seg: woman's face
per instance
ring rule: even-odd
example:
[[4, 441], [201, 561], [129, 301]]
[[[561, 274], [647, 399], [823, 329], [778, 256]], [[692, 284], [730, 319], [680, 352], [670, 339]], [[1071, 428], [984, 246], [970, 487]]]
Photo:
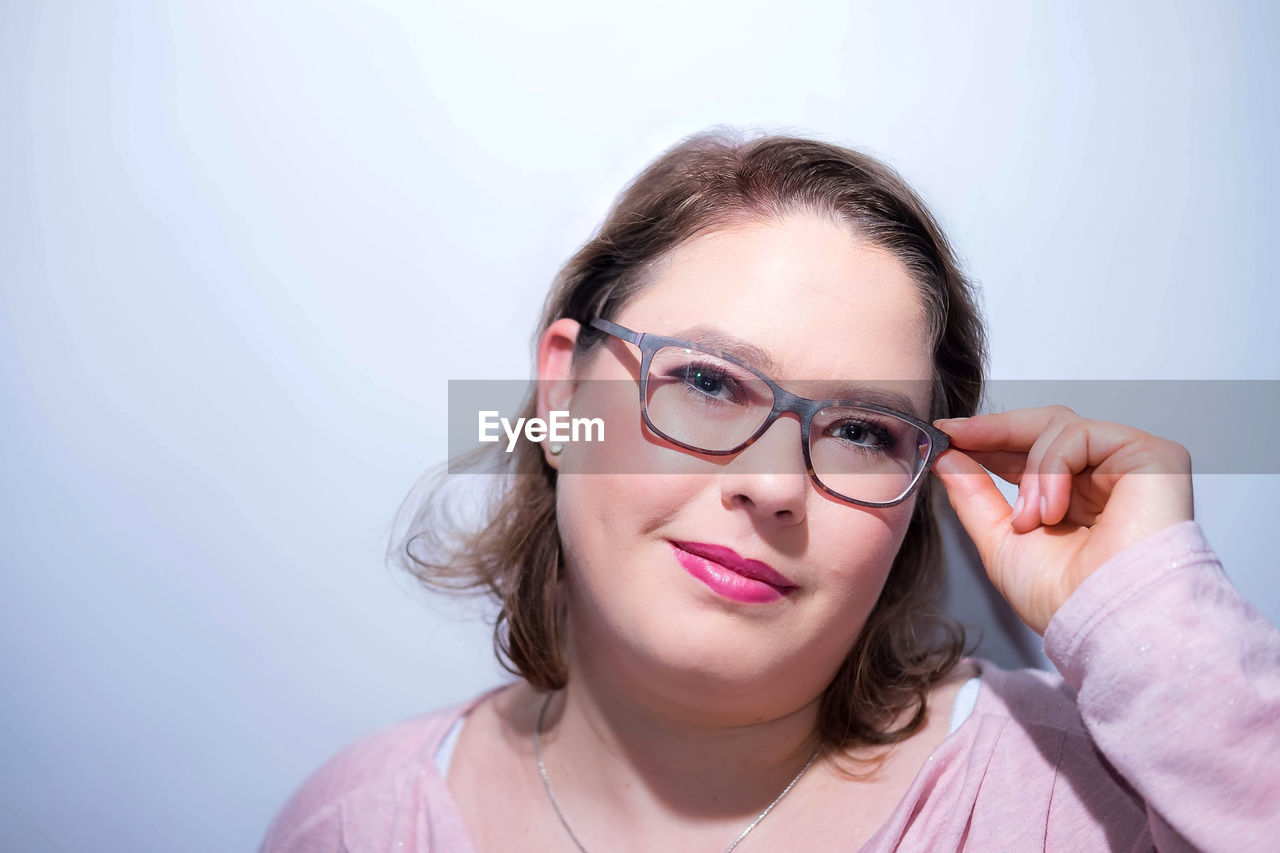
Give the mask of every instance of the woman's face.
[[[642, 426], [638, 400], [639, 349], [612, 337], [578, 366], [578, 379], [622, 381], [577, 383], [568, 407], [573, 414], [605, 417], [605, 441], [570, 443], [552, 462], [558, 467], [557, 510], [566, 563], [571, 672], [665, 710], [735, 725], [775, 718], [817, 699], [853, 645], [884, 584], [912, 514], [914, 498], [892, 508], [865, 508], [841, 502], [818, 490], [805, 471], [798, 418], [784, 414], [754, 443], [732, 457], [696, 456], [680, 450]], [[816, 380], [863, 381], [897, 389], [910, 400], [910, 413], [928, 418], [931, 365], [924, 310], [916, 286], [892, 254], [859, 241], [847, 227], [814, 215], [800, 215], [708, 233], [681, 245], [654, 268], [651, 281], [614, 320], [633, 330], [690, 339], [696, 326], [749, 343], [769, 357], [771, 366], [755, 365], [783, 387], [807, 397], [848, 398], [847, 388], [826, 393]], [[754, 602], [724, 593], [702, 578], [726, 572], [703, 558], [733, 561], [715, 548], [729, 549], [744, 560], [762, 561], [789, 581], [792, 587]]]

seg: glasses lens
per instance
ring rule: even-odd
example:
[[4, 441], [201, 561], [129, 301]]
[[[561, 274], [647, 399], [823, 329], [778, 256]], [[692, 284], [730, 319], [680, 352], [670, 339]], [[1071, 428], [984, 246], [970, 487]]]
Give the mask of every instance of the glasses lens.
[[928, 433], [914, 424], [901, 418], [874, 410], [852, 407], [829, 407], [818, 411], [813, 420], [810, 433], [810, 454], [816, 477], [829, 489], [851, 499], [877, 503], [893, 501], [903, 496], [921, 473], [930, 455], [931, 439]]
[[768, 385], [749, 371], [732, 363], [695, 349], [667, 346], [656, 351], [650, 364], [646, 390], [646, 406], [650, 423], [666, 437], [680, 443], [709, 451], [723, 451], [731, 449], [749, 438], [764, 421], [773, 407], [773, 395]]

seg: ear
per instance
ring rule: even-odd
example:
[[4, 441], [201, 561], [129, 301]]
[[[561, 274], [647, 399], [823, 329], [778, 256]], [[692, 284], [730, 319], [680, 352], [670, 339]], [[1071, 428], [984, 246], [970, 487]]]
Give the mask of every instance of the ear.
[[[548, 423], [551, 411], [566, 411], [570, 410], [575, 385], [572, 370], [573, 355], [577, 337], [581, 327], [577, 321], [564, 317], [551, 324], [540, 338], [537, 353], [537, 417]], [[552, 468], [558, 469], [559, 457], [549, 452], [549, 442], [543, 442], [544, 457]]]

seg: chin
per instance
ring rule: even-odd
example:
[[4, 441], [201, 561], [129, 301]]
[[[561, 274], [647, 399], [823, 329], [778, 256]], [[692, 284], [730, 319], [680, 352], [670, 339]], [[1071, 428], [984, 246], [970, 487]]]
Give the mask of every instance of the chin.
[[743, 724], [786, 714], [820, 694], [835, 670], [818, 665], [796, 666], [807, 656], [797, 653], [781, 654], [776, 644], [769, 648], [759, 648], [759, 632], [750, 632], [755, 639], [749, 642], [740, 620], [735, 633], [732, 615], [709, 614], [691, 609], [677, 615], [669, 610], [661, 620], [645, 619], [619, 634], [613, 633], [606, 638], [592, 632], [582, 637], [574, 654], [588, 657], [574, 662], [587, 668], [613, 692], [655, 703], [686, 715], [701, 716], [723, 723]]

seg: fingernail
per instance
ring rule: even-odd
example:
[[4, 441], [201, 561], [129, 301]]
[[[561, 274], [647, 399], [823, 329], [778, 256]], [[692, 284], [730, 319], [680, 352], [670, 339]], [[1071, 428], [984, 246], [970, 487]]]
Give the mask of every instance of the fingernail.
[[1016, 520], [1025, 504], [1025, 498], [1020, 492], [1013, 507], [1013, 518]]
[[1040, 514], [1042, 523], [1044, 522], [1047, 512], [1047, 496], [1041, 495], [1039, 502]]

